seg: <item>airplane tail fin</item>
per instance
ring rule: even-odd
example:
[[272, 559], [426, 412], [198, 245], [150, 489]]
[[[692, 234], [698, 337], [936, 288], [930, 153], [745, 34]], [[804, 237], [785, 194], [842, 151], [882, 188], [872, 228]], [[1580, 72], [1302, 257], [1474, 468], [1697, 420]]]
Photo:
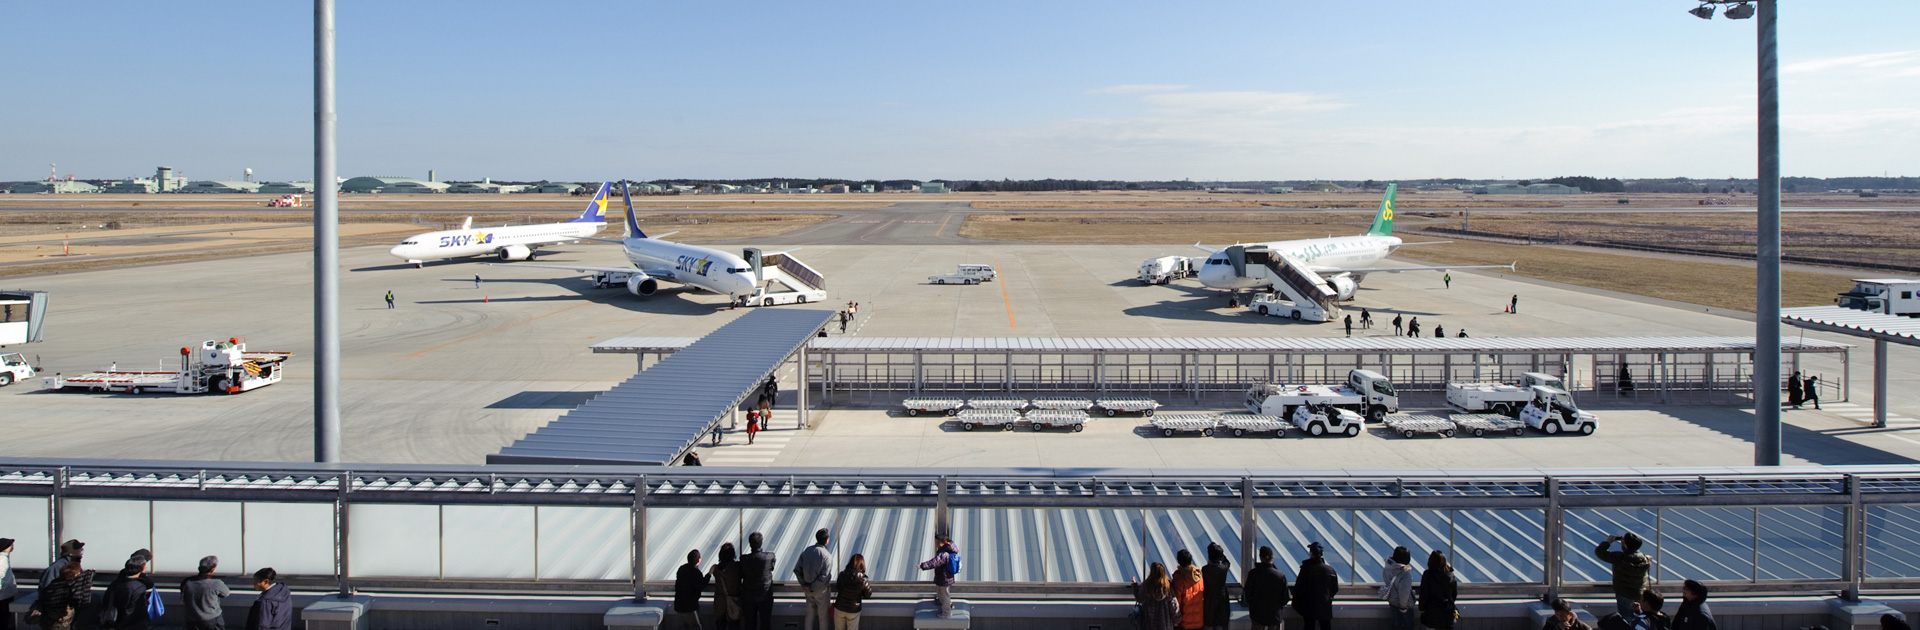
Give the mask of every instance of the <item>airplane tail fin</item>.
[[626, 211], [625, 223], [626, 223], [627, 238], [648, 238], [637, 224], [637, 219], [634, 212], [627, 183], [624, 179], [622, 182], [622, 195]]
[[568, 222], [604, 223], [607, 206], [610, 201], [611, 182], [603, 182], [582, 214]]
[[1375, 219], [1366, 235], [1373, 236], [1384, 236], [1391, 235], [1394, 216], [1394, 204], [1397, 184], [1389, 183], [1386, 189]]

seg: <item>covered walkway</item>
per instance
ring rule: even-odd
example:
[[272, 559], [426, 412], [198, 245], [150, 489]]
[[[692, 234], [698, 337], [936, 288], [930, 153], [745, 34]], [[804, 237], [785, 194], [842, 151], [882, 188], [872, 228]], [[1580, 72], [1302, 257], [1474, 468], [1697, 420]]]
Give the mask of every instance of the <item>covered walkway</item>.
[[1873, 339], [1873, 406], [1874, 428], [1887, 428], [1887, 388], [1888, 342], [1920, 347], [1920, 320], [1907, 317], [1875, 313], [1836, 306], [1819, 306], [1782, 309], [1782, 323], [1807, 329]]

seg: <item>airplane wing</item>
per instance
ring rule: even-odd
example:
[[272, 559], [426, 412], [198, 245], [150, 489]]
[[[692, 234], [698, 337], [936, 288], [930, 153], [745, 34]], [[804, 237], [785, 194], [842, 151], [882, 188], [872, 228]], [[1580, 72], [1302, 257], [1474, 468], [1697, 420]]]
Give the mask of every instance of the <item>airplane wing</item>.
[[1517, 263], [1506, 265], [1464, 265], [1442, 266], [1390, 267], [1346, 269], [1339, 269], [1316, 267], [1312, 270], [1324, 274], [1350, 273], [1354, 274], [1399, 272], [1412, 271], [1444, 271], [1458, 269], [1502, 269], [1513, 270]]
[[1208, 253], [1217, 253], [1221, 251], [1221, 249], [1215, 248], [1209, 248], [1197, 243], [1192, 246]]
[[620, 244], [624, 244], [624, 241], [619, 239], [612, 239], [592, 237], [581, 237], [580, 240], [588, 240]]
[[588, 273], [641, 273], [655, 278], [669, 281], [678, 282], [673, 273], [668, 270], [641, 270], [630, 267], [615, 268], [605, 267], [553, 265], [522, 263], [490, 263], [481, 264], [493, 266], [547, 268], [569, 270]]

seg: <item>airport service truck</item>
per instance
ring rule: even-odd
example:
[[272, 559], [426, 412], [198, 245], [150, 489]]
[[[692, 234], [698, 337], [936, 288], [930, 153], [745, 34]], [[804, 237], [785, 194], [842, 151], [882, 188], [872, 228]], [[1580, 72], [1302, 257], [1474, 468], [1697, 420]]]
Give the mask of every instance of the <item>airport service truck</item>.
[[1141, 263], [1136, 277], [1143, 285], [1166, 284], [1172, 281], [1193, 276], [1195, 272], [1193, 258], [1181, 256], [1167, 256], [1145, 260]]
[[35, 368], [28, 364], [21, 353], [0, 353], [0, 386], [4, 386], [14, 382], [30, 378], [35, 374]]
[[978, 284], [989, 281], [994, 281], [997, 277], [997, 272], [991, 265], [983, 264], [960, 264], [955, 272], [928, 277], [931, 284]]
[[1878, 313], [1920, 318], [1920, 280], [1902, 279], [1854, 279], [1855, 285], [1852, 290], [1839, 294], [1838, 306]]
[[71, 377], [57, 375], [43, 378], [43, 386], [47, 389], [61, 391], [123, 392], [128, 393], [169, 392], [179, 394], [217, 393], [232, 394], [267, 386], [282, 381], [285, 361], [293, 355], [289, 352], [265, 351], [248, 351], [244, 342], [235, 337], [224, 341], [205, 341], [197, 348], [180, 348], [179, 370], [175, 371], [124, 371], [116, 367]]
[[1561, 378], [1537, 372], [1530, 372], [1523, 375], [1523, 383], [1517, 386], [1494, 382], [1463, 382], [1449, 383], [1446, 392], [1446, 403], [1454, 409], [1468, 413], [1496, 413], [1515, 418], [1525, 405], [1533, 399], [1532, 387], [1543, 386], [1559, 391], [1567, 391]]
[[1400, 411], [1397, 392], [1388, 378], [1381, 374], [1370, 370], [1357, 369], [1349, 372], [1347, 383], [1339, 385], [1254, 384], [1247, 392], [1245, 406], [1252, 413], [1292, 419], [1296, 408], [1307, 405], [1325, 405], [1354, 412], [1373, 422], [1380, 422], [1387, 414]]
[[1564, 390], [1543, 386], [1530, 387], [1534, 399], [1520, 412], [1520, 419], [1529, 426], [1551, 435], [1564, 431], [1577, 432], [1582, 435], [1591, 435], [1597, 429], [1597, 416], [1580, 410], [1574, 405], [1571, 395]]

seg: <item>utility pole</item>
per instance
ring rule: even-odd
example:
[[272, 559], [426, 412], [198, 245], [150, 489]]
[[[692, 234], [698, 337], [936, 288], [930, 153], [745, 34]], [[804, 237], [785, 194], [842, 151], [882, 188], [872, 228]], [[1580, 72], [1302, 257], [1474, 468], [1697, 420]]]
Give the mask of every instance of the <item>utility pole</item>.
[[338, 249], [338, 210], [335, 81], [335, 0], [314, 0], [314, 191], [314, 327], [315, 343], [314, 420], [314, 461], [321, 463], [341, 462], [339, 402]]

